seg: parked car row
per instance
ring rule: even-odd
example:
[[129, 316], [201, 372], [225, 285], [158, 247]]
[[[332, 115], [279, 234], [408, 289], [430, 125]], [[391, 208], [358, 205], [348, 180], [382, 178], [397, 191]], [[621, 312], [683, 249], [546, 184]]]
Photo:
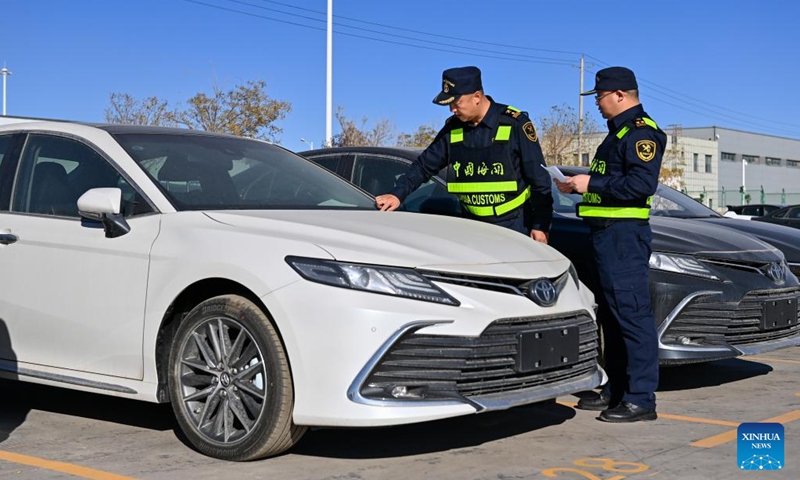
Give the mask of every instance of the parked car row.
[[462, 219], [378, 212], [369, 194], [288, 150], [260, 141], [188, 130], [148, 127], [95, 125], [5, 118], [0, 130], [0, 282], [0, 377], [154, 402], [170, 402], [187, 441], [202, 453], [229, 460], [249, 460], [277, 454], [293, 446], [310, 426], [374, 426], [412, 423], [513, 407], [593, 388], [602, 383], [593, 295], [580, 281], [572, 263], [556, 250], [504, 229]]
[[[800, 344], [799, 308], [800, 292], [800, 232], [777, 226], [725, 218], [678, 191], [660, 184], [654, 198], [651, 216], [653, 254], [650, 260], [650, 288], [658, 330], [660, 363], [665, 365], [708, 361], [762, 352]], [[419, 153], [419, 149], [366, 147], [324, 149], [302, 152], [304, 156], [336, 173], [374, 195], [388, 192]], [[575, 204], [581, 200], [580, 194], [563, 195], [554, 188], [554, 218], [549, 243], [573, 261], [582, 280], [594, 290], [597, 283], [589, 251], [588, 229], [575, 214]], [[444, 177], [441, 173], [407, 198], [400, 208], [410, 211], [458, 216], [461, 212], [457, 199], [447, 193]], [[585, 168], [562, 167], [566, 175], [588, 172]]]

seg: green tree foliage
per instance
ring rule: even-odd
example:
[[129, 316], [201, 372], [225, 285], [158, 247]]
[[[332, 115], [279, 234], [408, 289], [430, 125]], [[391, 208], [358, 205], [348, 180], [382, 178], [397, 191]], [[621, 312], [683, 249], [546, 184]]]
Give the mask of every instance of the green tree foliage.
[[251, 80], [242, 85], [237, 85], [226, 91], [215, 85], [210, 96], [201, 92], [187, 100], [187, 106], [170, 108], [167, 101], [153, 97], [137, 100], [127, 93], [112, 93], [110, 97], [110, 105], [105, 111], [106, 122], [114, 123], [165, 126], [184, 126], [188, 128], [275, 141], [283, 130], [275, 124], [280, 120], [284, 119], [291, 110], [291, 103], [273, 99], [266, 94], [266, 82], [262, 80]]

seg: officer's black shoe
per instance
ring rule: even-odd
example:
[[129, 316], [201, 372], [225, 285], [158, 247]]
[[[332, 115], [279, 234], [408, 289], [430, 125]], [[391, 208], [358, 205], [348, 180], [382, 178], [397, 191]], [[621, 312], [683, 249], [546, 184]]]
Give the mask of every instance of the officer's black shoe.
[[602, 411], [598, 419], [602, 421], [616, 423], [627, 423], [641, 421], [657, 420], [657, 414], [655, 409], [645, 408], [623, 401], [621, 404], [613, 408]]
[[599, 411], [607, 410], [611, 405], [611, 400], [610, 396], [604, 393], [591, 392], [591, 394], [580, 399], [575, 407], [582, 410]]

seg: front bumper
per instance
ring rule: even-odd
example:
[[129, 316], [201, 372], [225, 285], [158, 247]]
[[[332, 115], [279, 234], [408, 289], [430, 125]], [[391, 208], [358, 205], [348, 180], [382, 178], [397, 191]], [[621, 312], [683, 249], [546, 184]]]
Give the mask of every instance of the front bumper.
[[[333, 287], [300, 281], [261, 297], [282, 337], [288, 356], [295, 388], [293, 419], [297, 425], [357, 427], [396, 425], [440, 419], [536, 402], [596, 387], [600, 384], [603, 373], [596, 364], [597, 337], [591, 292], [570, 281], [552, 307], [540, 307], [526, 297], [462, 285], [439, 283], [441, 287], [460, 301], [462, 306], [456, 307]], [[483, 336], [498, 327], [507, 329], [503, 342], [516, 344], [520, 331], [533, 332], [542, 328], [551, 332], [564, 322], [580, 335], [579, 355], [569, 358], [564, 366], [541, 370], [528, 368], [525, 375], [495, 372], [489, 377], [479, 372], [494, 368], [514, 357], [507, 346], [496, 346], [504, 353], [498, 357], [482, 355], [459, 359], [448, 356], [447, 345], [464, 346], [497, 339]], [[451, 369], [449, 378], [430, 378], [432, 396], [397, 398], [388, 394], [368, 395], [364, 390], [398, 353], [398, 349], [412, 341], [441, 342], [430, 347], [436, 362], [471, 361], [471, 367]], [[423, 380], [414, 372], [417, 383], [397, 384], [411, 389]], [[439, 368], [421, 368], [434, 376], [442, 374]], [[395, 366], [391, 369], [407, 369], [408, 365]], [[436, 388], [448, 382], [451, 388]]]
[[733, 281], [722, 282], [699, 279], [651, 270], [651, 292], [658, 331], [660, 364], [678, 364], [710, 361], [714, 360], [761, 353], [800, 344], [800, 286], [792, 279], [779, 286], [765, 278], [743, 272], [726, 272], [727, 276], [734, 277]]

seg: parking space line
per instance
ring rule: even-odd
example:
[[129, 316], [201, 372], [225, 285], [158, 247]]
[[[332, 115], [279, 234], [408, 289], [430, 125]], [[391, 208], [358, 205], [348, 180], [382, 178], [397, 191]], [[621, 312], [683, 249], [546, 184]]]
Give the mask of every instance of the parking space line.
[[38, 468], [50, 470], [92, 480], [136, 480], [132, 477], [124, 476], [80, 466], [72, 464], [48, 460], [40, 458], [0, 450], [0, 460], [8, 462], [26, 465]]
[[787, 359], [767, 357], [755, 356], [747, 356], [742, 359], [769, 362], [783, 363], [796, 364], [800, 364], [800, 361]]
[[[726, 426], [731, 426], [738, 427], [739, 423], [720, 420], [702, 418], [669, 414], [662, 413], [658, 413], [659, 418], [699, 423], [712, 424]], [[575, 408], [577, 404], [574, 402], [558, 401], [558, 404]]]
[[[737, 436], [737, 430], [729, 430], [729, 431], [690, 443], [692, 446], [702, 448], [711, 448], [736, 440]], [[783, 424], [800, 419], [800, 410], [795, 410], [785, 414], [762, 421], [764, 423], [779, 423]]]

